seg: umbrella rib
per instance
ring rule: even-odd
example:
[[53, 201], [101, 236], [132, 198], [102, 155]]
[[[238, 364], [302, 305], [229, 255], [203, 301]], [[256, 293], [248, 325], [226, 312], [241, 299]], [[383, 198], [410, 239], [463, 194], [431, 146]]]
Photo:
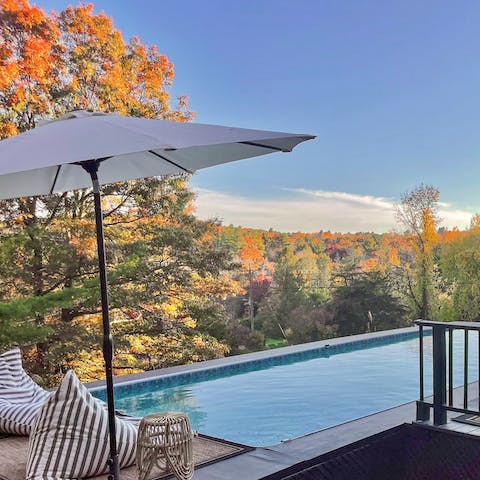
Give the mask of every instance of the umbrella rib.
[[193, 171], [188, 169], [169, 159], [164, 156], [159, 154], [152, 150], [148, 150], [148, 152], [158, 157], [171, 164], [187, 173], [191, 174], [195, 173]]
[[59, 174], [61, 167], [61, 165], [59, 165], [58, 164], [57, 169], [53, 182], [52, 186], [49, 193], [52, 194], [53, 194], [53, 191], [56, 185]]
[[239, 143], [252, 146], [264, 148], [276, 151], [282, 152], [286, 151], [284, 149], [272, 146], [261, 144], [254, 142], [246, 141], [242, 141], [244, 142], [237, 142]]

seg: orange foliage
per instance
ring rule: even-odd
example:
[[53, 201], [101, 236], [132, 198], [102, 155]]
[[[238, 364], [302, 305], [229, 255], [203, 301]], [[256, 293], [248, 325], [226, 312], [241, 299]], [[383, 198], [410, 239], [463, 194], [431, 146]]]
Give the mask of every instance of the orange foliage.
[[368, 258], [370, 259], [363, 260], [359, 262], [359, 266], [362, 272], [369, 272], [375, 270], [378, 266], [378, 259], [376, 258]]
[[253, 239], [249, 237], [245, 237], [244, 240], [245, 245], [238, 254], [244, 269], [255, 269], [259, 267], [263, 260], [263, 256], [261, 251], [255, 244]]
[[447, 244], [461, 239], [466, 237], [469, 233], [466, 231], [459, 231], [457, 227], [453, 229], [448, 231], [443, 232], [440, 236], [440, 240], [443, 245]]
[[35, 113], [48, 113], [48, 96], [56, 81], [55, 66], [58, 57], [54, 47], [59, 37], [59, 32], [53, 20], [45, 15], [43, 11], [35, 6], [30, 6], [26, 0], [0, 0], [0, 97], [2, 105], [6, 110], [7, 125], [3, 126], [0, 131], [2, 138], [18, 133], [15, 123], [9, 119], [9, 109], [16, 113], [20, 110], [26, 110], [31, 117]]
[[166, 118], [179, 121], [188, 121], [194, 116], [187, 108], [187, 96], [179, 97], [176, 109], [171, 109], [169, 92], [174, 76], [174, 66], [156, 47], [143, 45], [136, 36], [129, 42], [124, 41], [120, 32], [114, 28], [112, 20], [103, 13], [95, 14], [93, 4], [69, 7], [57, 14], [46, 15], [44, 11], [25, 0], [0, 0], [0, 101], [3, 109], [0, 124], [0, 137], [4, 138], [32, 128], [40, 116], [56, 116], [75, 108], [95, 109], [129, 115]]
[[271, 231], [268, 231], [264, 232], [264, 237], [269, 240], [271, 240], [275, 239], [279, 237], [279, 234], [277, 232]]
[[96, 255], [96, 237], [91, 237], [83, 238], [81, 239], [73, 235], [70, 240], [70, 244], [75, 250], [77, 255], [84, 256], [90, 258], [94, 258]]
[[399, 266], [400, 264], [399, 256], [398, 255], [398, 248], [394, 247], [391, 247], [389, 251], [389, 263], [390, 265]]

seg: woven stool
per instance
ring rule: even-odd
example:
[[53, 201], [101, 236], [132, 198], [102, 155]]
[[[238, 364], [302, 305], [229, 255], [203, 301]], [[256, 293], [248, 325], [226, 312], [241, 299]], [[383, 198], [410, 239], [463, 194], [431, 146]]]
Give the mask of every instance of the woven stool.
[[157, 476], [160, 474], [173, 473], [178, 480], [189, 480], [193, 477], [194, 469], [192, 442], [193, 435], [187, 414], [178, 412], [169, 412], [149, 415], [141, 420], [138, 432], [136, 462], [139, 473], [139, 480], [148, 480], [153, 475]]

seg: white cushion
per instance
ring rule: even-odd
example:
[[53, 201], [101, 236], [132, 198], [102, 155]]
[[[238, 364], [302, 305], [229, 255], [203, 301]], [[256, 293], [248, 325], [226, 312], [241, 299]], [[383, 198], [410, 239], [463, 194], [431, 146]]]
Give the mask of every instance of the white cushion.
[[[58, 390], [45, 402], [38, 415], [30, 436], [29, 449], [27, 461], [27, 480], [67, 480], [99, 475], [108, 472], [107, 461], [109, 457], [108, 413], [102, 406], [79, 381], [73, 371], [68, 371]], [[137, 430], [135, 426], [117, 418], [116, 423], [120, 468], [134, 464], [136, 449], [136, 438]]]
[[39, 410], [45, 401], [51, 394], [40, 387], [29, 377], [22, 367], [22, 361], [20, 349], [16, 348], [0, 355], [0, 432], [21, 435], [29, 435], [36, 416]]

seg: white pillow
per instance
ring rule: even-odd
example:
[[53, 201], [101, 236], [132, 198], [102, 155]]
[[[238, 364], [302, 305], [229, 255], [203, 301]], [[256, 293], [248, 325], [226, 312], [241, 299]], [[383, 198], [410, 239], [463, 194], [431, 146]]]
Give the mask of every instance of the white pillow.
[[29, 435], [36, 416], [39, 410], [45, 401], [51, 394], [40, 387], [29, 377], [22, 367], [22, 362], [21, 353], [18, 347], [0, 355], [0, 432], [21, 435]]
[[[67, 480], [99, 475], [108, 472], [107, 461], [109, 457], [108, 414], [102, 406], [79, 381], [73, 371], [68, 371], [59, 388], [44, 404], [38, 415], [30, 436], [29, 449], [27, 461], [27, 480]], [[117, 418], [116, 423], [120, 468], [132, 465], [135, 461], [137, 428], [133, 425]]]

